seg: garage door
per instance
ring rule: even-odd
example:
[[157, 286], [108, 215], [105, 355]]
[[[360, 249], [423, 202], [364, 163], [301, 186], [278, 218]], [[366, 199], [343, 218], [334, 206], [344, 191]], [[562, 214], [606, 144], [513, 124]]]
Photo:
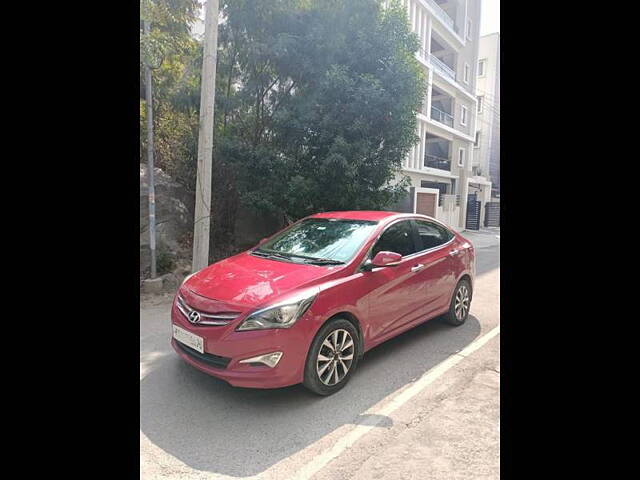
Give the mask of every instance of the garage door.
[[427, 215], [435, 218], [436, 204], [436, 194], [432, 193], [417, 193], [416, 206], [416, 213]]

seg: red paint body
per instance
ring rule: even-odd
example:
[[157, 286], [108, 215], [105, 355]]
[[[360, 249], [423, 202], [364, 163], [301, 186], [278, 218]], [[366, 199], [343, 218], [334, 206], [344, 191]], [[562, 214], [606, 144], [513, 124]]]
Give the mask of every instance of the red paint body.
[[[303, 382], [304, 365], [310, 345], [322, 324], [335, 315], [345, 313], [359, 324], [365, 351], [419, 324], [447, 311], [457, 282], [466, 274], [473, 286], [475, 271], [475, 253], [470, 243], [457, 232], [451, 241], [424, 254], [418, 253], [402, 258], [396, 266], [375, 268], [371, 271], [360, 271], [368, 251], [388, 225], [402, 219], [433, 219], [421, 215], [371, 211], [349, 211], [317, 214], [311, 217], [337, 218], [378, 221], [378, 225], [350, 262], [344, 265], [327, 266], [296, 264], [253, 256], [247, 251], [213, 264], [195, 274], [181, 286], [179, 293], [192, 308], [206, 312], [241, 312], [240, 316], [226, 326], [197, 326], [190, 323], [178, 309], [174, 300], [171, 316], [173, 323], [204, 338], [204, 352], [232, 359], [226, 368], [215, 368], [193, 359], [178, 348], [174, 339], [171, 345], [184, 360], [204, 372], [227, 381], [234, 386], [265, 388], [281, 387]], [[320, 288], [320, 292], [308, 311], [291, 328], [247, 331], [235, 331], [236, 327], [250, 314], [311, 286]], [[275, 368], [238, 363], [243, 359], [274, 351], [285, 352]], [[421, 271], [411, 272], [417, 264], [425, 265]], [[454, 249], [461, 251], [456, 257], [448, 254]]]

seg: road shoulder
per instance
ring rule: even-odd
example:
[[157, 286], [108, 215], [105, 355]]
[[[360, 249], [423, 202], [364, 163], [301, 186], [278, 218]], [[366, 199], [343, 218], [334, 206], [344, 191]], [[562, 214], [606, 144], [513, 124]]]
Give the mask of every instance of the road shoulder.
[[499, 479], [499, 335], [492, 339], [483, 347], [457, 365], [453, 369], [392, 414], [388, 422], [381, 422], [385, 426], [374, 429], [314, 476], [314, 480], [363, 479], [441, 479], [445, 478], [466, 479]]

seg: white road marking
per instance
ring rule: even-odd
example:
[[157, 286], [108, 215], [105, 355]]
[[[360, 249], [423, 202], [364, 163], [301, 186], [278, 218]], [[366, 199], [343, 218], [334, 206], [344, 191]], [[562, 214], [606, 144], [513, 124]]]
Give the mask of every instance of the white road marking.
[[499, 325], [483, 336], [477, 339], [455, 355], [451, 356], [435, 367], [427, 372], [418, 380], [395, 396], [383, 407], [376, 411], [371, 409], [366, 413], [380, 415], [378, 422], [371, 425], [356, 425], [354, 429], [337, 441], [334, 446], [317, 456], [310, 462], [305, 465], [291, 478], [300, 479], [308, 479], [323, 468], [332, 460], [337, 457], [364, 435], [383, 421], [385, 416], [389, 415], [423, 390], [448, 370], [480, 348], [501, 332]]

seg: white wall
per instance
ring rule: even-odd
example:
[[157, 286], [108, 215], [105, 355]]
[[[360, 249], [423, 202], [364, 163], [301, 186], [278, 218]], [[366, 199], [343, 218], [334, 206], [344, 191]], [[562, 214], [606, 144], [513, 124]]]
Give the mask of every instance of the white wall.
[[[479, 165], [485, 178], [490, 178], [490, 164], [499, 162], [499, 125], [500, 121], [499, 114], [500, 107], [499, 84], [499, 33], [494, 33], [480, 38], [478, 60], [485, 59], [485, 76], [477, 78], [477, 95], [484, 96], [484, 104], [482, 113], [478, 115], [478, 122], [477, 129], [481, 131], [479, 147], [475, 149], [476, 153], [475, 165]], [[495, 183], [494, 179], [490, 180]]]

